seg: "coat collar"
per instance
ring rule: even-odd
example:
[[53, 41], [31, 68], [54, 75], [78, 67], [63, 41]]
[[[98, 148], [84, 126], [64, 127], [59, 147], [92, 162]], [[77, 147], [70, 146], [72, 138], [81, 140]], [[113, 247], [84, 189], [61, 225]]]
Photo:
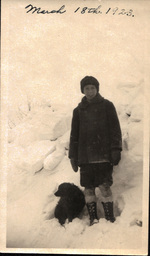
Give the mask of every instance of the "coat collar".
[[85, 108], [90, 105], [92, 104], [93, 106], [93, 104], [102, 102], [104, 99], [98, 92], [97, 95], [90, 101], [92, 102], [88, 102], [86, 96], [84, 96], [78, 106], [80, 107], [78, 108]]

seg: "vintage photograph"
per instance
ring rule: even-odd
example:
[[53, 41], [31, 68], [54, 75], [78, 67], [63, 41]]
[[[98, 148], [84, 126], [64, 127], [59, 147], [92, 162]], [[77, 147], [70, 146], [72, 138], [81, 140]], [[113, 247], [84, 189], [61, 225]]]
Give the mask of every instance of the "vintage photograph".
[[100, 0], [79, 0], [75, 1], [63, 0], [6, 0], [2, 0], [2, 36], [1, 131], [1, 163], [2, 168], [1, 181], [1, 230], [0, 248], [1, 252], [14, 252], [61, 253], [121, 255], [148, 255], [148, 231], [149, 169], [149, 81], [147, 73], [148, 67], [149, 40], [150, 4], [148, 0], [131, 1], [127, 0], [114, 1]]

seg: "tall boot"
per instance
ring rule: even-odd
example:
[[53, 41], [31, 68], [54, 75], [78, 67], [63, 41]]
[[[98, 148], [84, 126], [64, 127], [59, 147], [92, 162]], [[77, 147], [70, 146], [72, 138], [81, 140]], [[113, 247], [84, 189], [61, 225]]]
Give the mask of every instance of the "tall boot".
[[90, 226], [99, 222], [98, 219], [97, 215], [97, 211], [96, 202], [93, 202], [85, 204], [87, 205], [88, 211], [90, 218]]
[[106, 202], [104, 203], [103, 201], [102, 203], [104, 210], [106, 220], [107, 220], [113, 223], [116, 219], [115, 219], [113, 211], [113, 202]]

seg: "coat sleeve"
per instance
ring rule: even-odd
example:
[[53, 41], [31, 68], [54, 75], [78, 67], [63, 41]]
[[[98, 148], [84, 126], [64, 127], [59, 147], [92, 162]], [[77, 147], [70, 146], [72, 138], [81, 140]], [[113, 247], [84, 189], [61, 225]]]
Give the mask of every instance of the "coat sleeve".
[[78, 161], [78, 147], [79, 131], [79, 113], [78, 108], [76, 108], [73, 110], [73, 114], [71, 128], [70, 138], [69, 151], [69, 155], [68, 155], [71, 160], [71, 158]]
[[107, 103], [106, 105], [108, 121], [109, 132], [110, 140], [110, 148], [111, 150], [116, 149], [122, 150], [122, 135], [119, 121], [116, 110], [112, 102], [108, 101], [105, 103]]

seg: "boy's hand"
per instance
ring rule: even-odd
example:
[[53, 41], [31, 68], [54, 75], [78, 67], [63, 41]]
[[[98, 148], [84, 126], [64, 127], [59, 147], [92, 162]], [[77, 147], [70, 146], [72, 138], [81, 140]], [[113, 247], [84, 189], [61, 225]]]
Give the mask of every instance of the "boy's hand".
[[71, 165], [75, 173], [76, 172], [78, 171], [78, 164], [77, 160], [71, 159], [70, 158]]
[[118, 165], [118, 164], [121, 159], [121, 153], [119, 149], [116, 149], [112, 151], [111, 154], [111, 162], [114, 166], [117, 165]]

